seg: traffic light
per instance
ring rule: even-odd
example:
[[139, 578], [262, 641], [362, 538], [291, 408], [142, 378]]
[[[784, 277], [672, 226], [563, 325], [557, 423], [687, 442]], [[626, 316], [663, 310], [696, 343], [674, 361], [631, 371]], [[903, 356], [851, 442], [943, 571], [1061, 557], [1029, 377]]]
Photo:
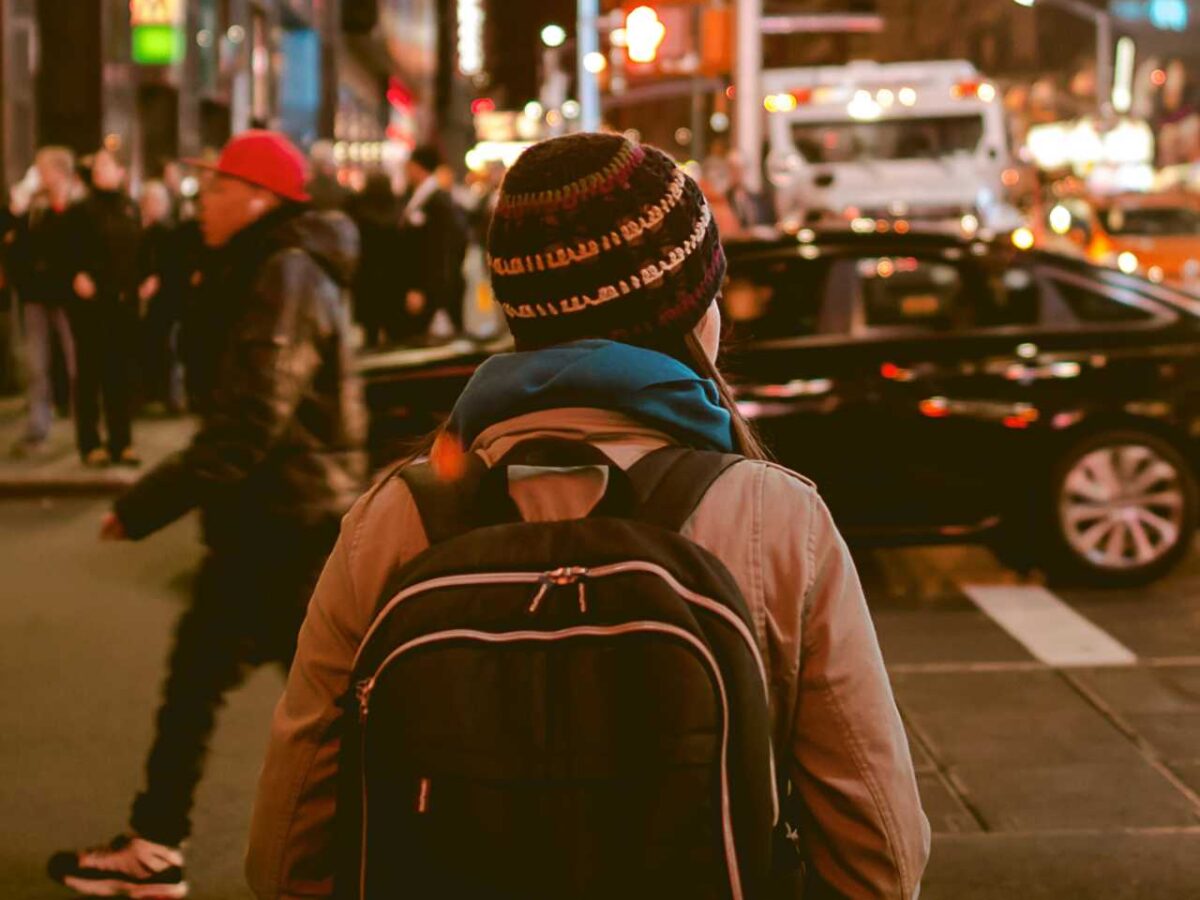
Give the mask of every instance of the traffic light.
[[625, 21], [625, 37], [628, 56], [632, 63], [650, 63], [655, 60], [658, 50], [666, 35], [666, 27], [659, 18], [656, 10], [649, 6], [638, 6], [627, 13]]

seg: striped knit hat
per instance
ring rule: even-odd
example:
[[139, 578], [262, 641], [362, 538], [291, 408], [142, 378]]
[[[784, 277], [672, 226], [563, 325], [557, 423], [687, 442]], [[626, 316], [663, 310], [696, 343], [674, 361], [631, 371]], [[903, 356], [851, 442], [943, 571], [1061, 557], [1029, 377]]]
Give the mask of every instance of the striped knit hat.
[[519, 349], [530, 349], [586, 338], [609, 338], [637, 344], [658, 344], [665, 337], [684, 334], [697, 324], [719, 291], [725, 272], [725, 259], [716, 225], [699, 187], [660, 150], [632, 143], [620, 135], [585, 133], [550, 139], [525, 150], [504, 179], [489, 236], [489, 264], [494, 292], [502, 306]]

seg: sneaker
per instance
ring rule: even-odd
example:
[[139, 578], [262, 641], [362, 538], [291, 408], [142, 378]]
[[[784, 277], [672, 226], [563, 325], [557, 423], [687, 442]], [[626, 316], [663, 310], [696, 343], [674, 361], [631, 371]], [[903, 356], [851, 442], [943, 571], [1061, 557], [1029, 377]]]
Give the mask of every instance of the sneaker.
[[123, 466], [132, 467], [137, 467], [142, 464], [142, 460], [135, 450], [129, 447], [120, 451], [116, 458], [117, 463]]
[[83, 460], [84, 465], [95, 468], [101, 468], [110, 464], [111, 460], [109, 452], [103, 448], [94, 448], [84, 455]]
[[115, 838], [108, 846], [82, 851], [63, 851], [50, 858], [47, 869], [50, 877], [83, 896], [126, 897], [142, 900], [176, 900], [187, 897], [188, 890], [183, 871], [184, 858], [181, 849], [164, 846], [135, 836], [122, 834]]

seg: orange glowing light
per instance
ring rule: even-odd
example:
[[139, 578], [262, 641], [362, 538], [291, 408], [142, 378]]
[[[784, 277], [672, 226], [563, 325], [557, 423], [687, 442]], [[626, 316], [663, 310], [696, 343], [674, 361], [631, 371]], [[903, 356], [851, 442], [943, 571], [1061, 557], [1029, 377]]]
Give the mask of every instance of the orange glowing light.
[[1161, 87], [1165, 85], [1167, 81], [1167, 72], [1160, 68], [1152, 71], [1150, 78], [1153, 85], [1157, 87]]
[[430, 462], [436, 476], [443, 481], [455, 481], [459, 479], [465, 474], [467, 459], [466, 454], [459, 439], [454, 435], [448, 432], [441, 432], [435, 441], [430, 453]]
[[935, 397], [922, 400], [919, 405], [920, 412], [927, 417], [932, 418], [944, 418], [950, 416], [950, 411], [948, 401], [942, 397]]

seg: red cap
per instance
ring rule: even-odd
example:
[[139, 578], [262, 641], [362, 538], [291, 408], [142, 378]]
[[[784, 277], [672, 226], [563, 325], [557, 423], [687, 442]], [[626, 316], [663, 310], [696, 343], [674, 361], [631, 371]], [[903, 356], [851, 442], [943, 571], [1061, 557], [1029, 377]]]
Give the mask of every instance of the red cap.
[[306, 203], [310, 198], [305, 189], [307, 178], [307, 162], [304, 156], [288, 138], [280, 133], [264, 130], [247, 130], [237, 135], [227, 143], [215, 165], [210, 161], [190, 159], [185, 161], [190, 165], [244, 181], [270, 191], [288, 200]]

